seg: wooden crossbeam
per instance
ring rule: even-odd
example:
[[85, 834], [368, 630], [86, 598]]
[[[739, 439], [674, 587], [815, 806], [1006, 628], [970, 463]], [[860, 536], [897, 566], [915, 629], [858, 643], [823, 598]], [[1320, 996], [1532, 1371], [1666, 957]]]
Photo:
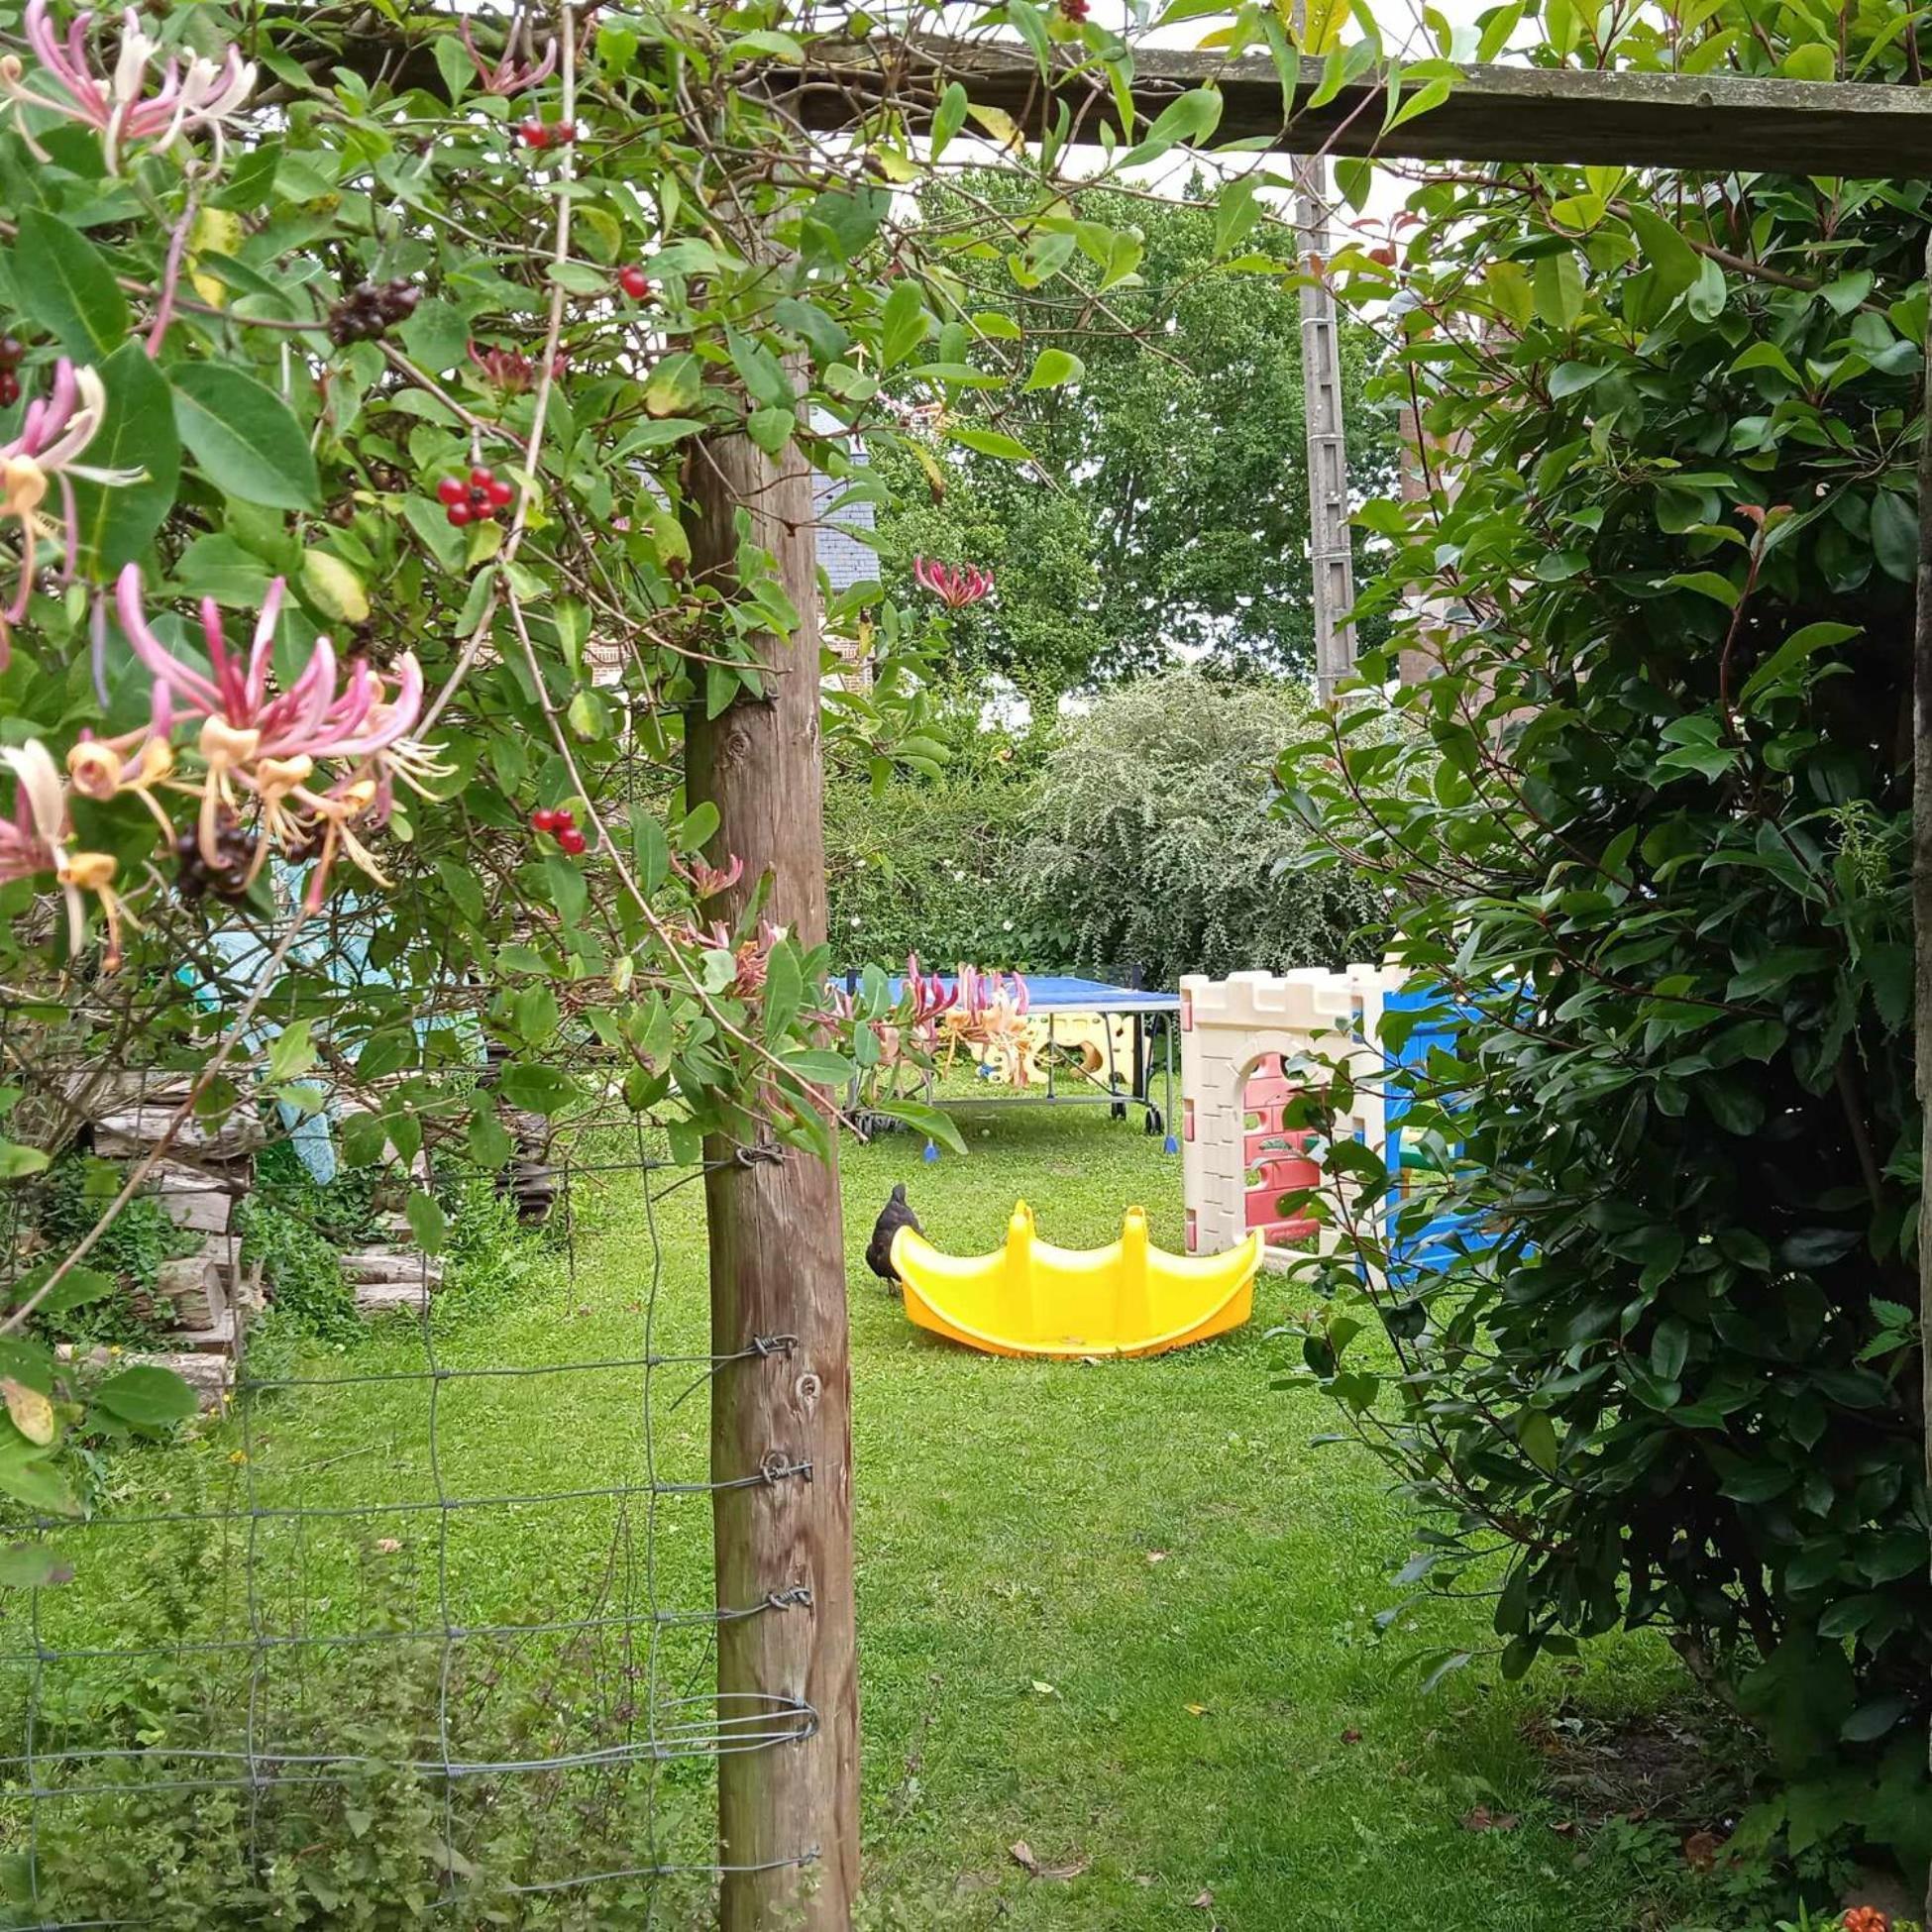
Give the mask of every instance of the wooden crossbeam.
[[[1305, 60], [1292, 119], [1272, 60], [1142, 50], [1135, 53], [1132, 100], [1147, 120], [1183, 90], [1213, 84], [1225, 97], [1217, 141], [1253, 140], [1290, 152], [1390, 159], [1574, 162], [1898, 178], [1932, 177], [1932, 89], [1747, 77], [1470, 65], [1443, 103], [1382, 137], [1388, 80], [1371, 70], [1317, 109], [1306, 106], [1320, 79], [1321, 63]], [[889, 92], [917, 119], [950, 80], [960, 80], [973, 102], [1008, 113], [1023, 131], [1037, 136], [1064, 100], [1074, 110], [1076, 139], [1092, 140], [1116, 112], [1104, 75], [1065, 74], [1049, 94], [1029, 54], [991, 43], [922, 39], [912, 45], [879, 35], [841, 51], [817, 45], [805, 74], [774, 65], [762, 75], [766, 84], [793, 91], [798, 113], [820, 132], [848, 128]], [[432, 54], [432, 38], [365, 21], [345, 38], [298, 14], [271, 12], [264, 18], [284, 51], [323, 77], [337, 64], [390, 88], [446, 92]], [[484, 26], [477, 36], [487, 47], [495, 36]]]
[[[1149, 119], [1178, 93], [1203, 84], [1220, 88], [1225, 104], [1216, 141], [1260, 140], [1292, 152], [1391, 159], [1572, 162], [1902, 178], [1932, 175], [1932, 89], [1746, 77], [1470, 65], [1446, 101], [1382, 137], [1387, 77], [1371, 71], [1316, 109], [1305, 106], [1320, 78], [1320, 62], [1304, 60], [1296, 112], [1286, 115], [1280, 77], [1270, 59], [1141, 51], [1135, 54], [1134, 104]], [[1029, 55], [983, 43], [925, 42], [854, 50], [848, 58], [819, 54], [800, 98], [805, 117], [822, 130], [851, 124], [855, 105], [878, 96], [881, 60], [892, 63], [910, 100], [932, 99], [947, 80], [958, 79], [974, 103], [1003, 110], [1030, 135], [1046, 127], [1057, 101], [1068, 101], [1086, 139], [1116, 113], [1103, 75], [1068, 75], [1049, 96]]]

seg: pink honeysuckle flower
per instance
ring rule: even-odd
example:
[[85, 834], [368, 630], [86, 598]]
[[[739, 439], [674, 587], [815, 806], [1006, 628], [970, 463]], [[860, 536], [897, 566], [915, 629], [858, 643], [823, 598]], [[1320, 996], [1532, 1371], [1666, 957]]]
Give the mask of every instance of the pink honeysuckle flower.
[[[63, 580], [71, 579], [77, 560], [79, 529], [72, 481], [76, 478], [114, 487], [139, 481], [144, 472], [94, 469], [76, 462], [100, 429], [106, 406], [105, 389], [96, 372], [60, 358], [49, 396], [28, 403], [18, 436], [0, 447], [0, 522], [19, 525], [20, 572], [14, 594], [0, 616], [0, 670], [10, 659], [10, 628], [24, 617], [33, 590], [37, 546], [44, 538], [61, 544]], [[58, 485], [61, 517], [54, 521], [42, 509], [51, 487]]]
[[951, 610], [963, 609], [983, 599], [994, 588], [994, 577], [973, 567], [953, 568], [919, 556], [913, 563], [913, 577], [919, 585], [937, 597]]
[[[555, 70], [558, 57], [557, 44], [554, 39], [549, 42], [540, 60], [532, 60], [527, 54], [529, 35], [527, 21], [518, 23], [507, 37], [503, 54], [493, 65], [486, 61], [476, 46], [467, 19], [459, 23], [460, 38], [475, 66], [480, 86], [485, 93], [505, 97], [512, 96], [542, 82]], [[518, 52], [519, 32], [526, 52]]]
[[[93, 128], [102, 135], [107, 171], [117, 175], [125, 146], [140, 143], [165, 155], [184, 137], [204, 130], [212, 133], [219, 161], [224, 142], [224, 123], [243, 108], [254, 85], [256, 69], [231, 46], [221, 63], [193, 55], [183, 68], [178, 56], [170, 56], [161, 74], [158, 92], [144, 100], [151, 64], [161, 45], [144, 33], [134, 9], [124, 11], [118, 51], [111, 76], [95, 71], [87, 34], [94, 17], [90, 11], [74, 16], [63, 45], [50, 20], [48, 0], [30, 0], [22, 23], [37, 65], [31, 78], [17, 54], [0, 55], [0, 90], [15, 102], [41, 108]], [[47, 158], [23, 126], [23, 137], [39, 159]]]
[[672, 859], [673, 869], [689, 884], [696, 898], [701, 901], [714, 897], [734, 886], [743, 875], [744, 865], [742, 858], [732, 854], [724, 868], [714, 867], [702, 859], [695, 857], [687, 860]]
[[203, 599], [201, 624], [211, 670], [206, 675], [171, 653], [147, 622], [139, 565], [129, 564], [116, 583], [122, 632], [157, 684], [157, 711], [170, 705], [201, 721], [197, 749], [206, 769], [199, 790], [197, 840], [206, 863], [221, 864], [219, 835], [250, 798], [258, 804], [268, 839], [257, 848], [256, 871], [272, 843], [293, 860], [317, 857], [307, 898], [319, 907], [338, 849], [380, 885], [389, 883], [351, 827], [360, 821], [381, 825], [389, 815], [397, 778], [426, 797], [426, 781], [445, 774], [435, 749], [407, 736], [422, 711], [423, 676], [412, 653], [397, 664], [394, 690], [361, 658], [341, 677], [331, 640], [318, 636], [305, 666], [285, 691], [270, 691], [269, 672], [285, 582], [272, 580], [246, 659], [229, 648], [214, 598]]
[[52, 873], [62, 894], [66, 912], [70, 952], [77, 955], [85, 943], [86, 919], [83, 894], [92, 893], [99, 899], [108, 927], [108, 945], [103, 964], [111, 971], [119, 964], [122, 909], [112, 884], [119, 864], [110, 853], [67, 850], [72, 831], [66, 791], [54, 758], [42, 741], [30, 740], [22, 746], [0, 749], [0, 760], [15, 777], [16, 795], [12, 817], [0, 820], [0, 884]]

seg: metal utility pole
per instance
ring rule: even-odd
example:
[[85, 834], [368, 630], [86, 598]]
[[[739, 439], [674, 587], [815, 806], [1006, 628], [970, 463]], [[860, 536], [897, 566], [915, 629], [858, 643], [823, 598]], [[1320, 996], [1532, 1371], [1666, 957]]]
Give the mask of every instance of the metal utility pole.
[[1352, 672], [1356, 655], [1355, 630], [1346, 617], [1354, 602], [1347, 477], [1336, 305], [1327, 277], [1329, 169], [1325, 158], [1299, 155], [1292, 163], [1295, 185], [1294, 216], [1302, 267], [1312, 275], [1299, 291], [1311, 542], [1312, 591], [1318, 695], [1325, 704], [1335, 697], [1340, 682]]

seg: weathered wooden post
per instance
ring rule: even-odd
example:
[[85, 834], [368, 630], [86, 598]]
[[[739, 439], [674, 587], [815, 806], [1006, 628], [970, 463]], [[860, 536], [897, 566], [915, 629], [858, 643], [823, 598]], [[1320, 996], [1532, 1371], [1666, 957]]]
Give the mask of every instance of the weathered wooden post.
[[[726, 1742], [718, 1763], [722, 1932], [846, 1932], [858, 1883], [858, 1720], [850, 1467], [850, 1357], [838, 1180], [835, 1165], [788, 1147], [771, 1159], [740, 1160], [728, 1139], [706, 1142], [712, 1349], [722, 1357], [762, 1345], [771, 1351], [721, 1365], [711, 1384], [711, 1476], [714, 1502], [719, 1722]], [[743, 694], [715, 719], [696, 705], [686, 719], [688, 799], [713, 803], [720, 816], [713, 852], [743, 859], [743, 879], [712, 904], [733, 917], [767, 871], [774, 880], [765, 915], [811, 945], [826, 936], [819, 699], [819, 642], [811, 472], [796, 443], [777, 462], [735, 434], [702, 443], [688, 466], [688, 522], [696, 578], [729, 589], [737, 566], [739, 512], [749, 515], [751, 542], [771, 555], [801, 621], [793, 636], [761, 635], [764, 697]], [[800, 1738], [748, 1747], [755, 1736], [789, 1731]]]

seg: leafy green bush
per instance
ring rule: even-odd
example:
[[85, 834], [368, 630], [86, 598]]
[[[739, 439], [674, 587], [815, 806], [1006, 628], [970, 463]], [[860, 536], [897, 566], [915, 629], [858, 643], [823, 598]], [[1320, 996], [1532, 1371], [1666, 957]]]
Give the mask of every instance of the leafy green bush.
[[1282, 745], [1308, 726], [1310, 702], [1298, 686], [1223, 681], [1192, 670], [1176, 670], [1107, 691], [1088, 709], [1060, 721], [1047, 748], [1032, 806], [1024, 869], [1027, 891], [1070, 928], [1070, 963], [1097, 972], [1138, 966], [1151, 984], [1170, 985], [1183, 973], [1336, 965], [1380, 949], [1376, 894], [1342, 873], [1285, 875], [1309, 850], [1306, 830], [1272, 810], [1271, 767]]
[[346, 1343], [362, 1333], [352, 1286], [345, 1280], [339, 1257], [341, 1249], [370, 1239], [376, 1229], [373, 1177], [367, 1170], [344, 1169], [326, 1186], [318, 1184], [301, 1165], [291, 1146], [282, 1142], [266, 1149], [258, 1160], [255, 1187], [237, 1209], [243, 1266], [261, 1266], [279, 1325], [321, 1341]]
[[835, 956], [851, 966], [872, 962], [895, 967], [915, 950], [928, 967], [946, 969], [964, 960], [988, 967], [1056, 970], [1066, 963], [1070, 933], [1030, 888], [1023, 857], [1034, 762], [1025, 747], [1000, 734], [961, 733], [959, 750], [943, 778], [895, 778], [879, 789], [851, 773], [835, 773], [827, 788], [825, 817], [831, 935]]
[[[1345, 1355], [1360, 1315], [1345, 1311], [1308, 1341], [1308, 1358], [1437, 1517], [1408, 1578], [1447, 1582], [1507, 1556], [1494, 1622], [1506, 1673], [1619, 1624], [1657, 1625], [1763, 1728], [1791, 1786], [1768, 1815], [1798, 1846], [1844, 1822], [1921, 1864], [1932, 1850], [1923, 1733], [1932, 1708], [1932, 1615], [1913, 1238], [1921, 1175], [1910, 1036], [1910, 676], [1927, 189], [1750, 177], [1725, 184], [1624, 181], [1608, 202], [1579, 170], [1548, 168], [1503, 183], [1459, 177], [1416, 196], [1406, 339], [1389, 387], [1417, 385], [1459, 487], [1367, 512], [1396, 550], [1376, 599], [1443, 668], [1392, 701], [1416, 735], [1348, 745], [1344, 774], [1306, 777], [1312, 805], [1394, 892], [1395, 949], [1419, 977], [1455, 993], [1454, 1047], [1422, 1070], [1405, 1215], [1461, 1214], [1501, 1230], [1499, 1245], [1368, 1293], [1401, 1357], [1387, 1385]], [[1340, 1149], [1376, 1205], [1390, 1180], [1370, 1150]], [[1878, 16], [1845, 16], [1856, 60]], [[1340, 1298], [1358, 1293], [1347, 1264], [1331, 1271]]]
[[[433, 1922], [584, 1932], [646, 1919], [653, 1904], [678, 1923], [698, 1923], [700, 1878], [542, 1890], [545, 1879], [638, 1866], [637, 1845], [662, 1842], [681, 1806], [642, 1772], [587, 1778], [566, 1769], [445, 1778], [439, 1712], [448, 1706], [471, 1728], [487, 1719], [509, 1757], [520, 1739], [534, 1758], [561, 1723], [581, 1720], [601, 1745], [622, 1739], [609, 1718], [561, 1719], [558, 1711], [598, 1711], [596, 1647], [517, 1647], [420, 1637], [423, 1583], [410, 1549], [391, 1538], [350, 1553], [358, 1642], [313, 1641], [276, 1664], [235, 1638], [227, 1598], [209, 1582], [237, 1559], [238, 1527], [199, 1520], [159, 1531], [129, 1582], [124, 1640], [148, 1661], [134, 1680], [124, 1668], [72, 1669], [39, 1697], [34, 1736], [44, 1760], [35, 1794], [33, 1850], [0, 1859], [0, 1926], [137, 1921], [160, 1932], [253, 1932], [261, 1926], [395, 1932]], [[248, 1753], [263, 1752], [254, 1780]], [[17, 1704], [5, 1723], [27, 1721]]]

